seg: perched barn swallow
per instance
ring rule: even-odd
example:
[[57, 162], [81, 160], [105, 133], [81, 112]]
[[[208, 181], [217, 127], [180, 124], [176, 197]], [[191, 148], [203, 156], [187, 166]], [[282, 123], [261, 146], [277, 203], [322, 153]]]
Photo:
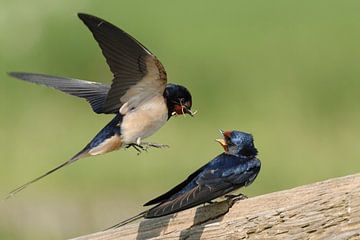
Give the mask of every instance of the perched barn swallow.
[[185, 180], [164, 194], [144, 204], [146, 206], [157, 204], [157, 205], [139, 214], [112, 227], [113, 228], [119, 227], [141, 218], [155, 218], [171, 214], [205, 203], [229, 193], [242, 187], [250, 185], [256, 178], [260, 170], [261, 164], [260, 160], [256, 158], [257, 150], [254, 145], [252, 134], [236, 131], [222, 131], [223, 139], [216, 139], [224, 147], [224, 152], [194, 172]]
[[192, 98], [190, 93], [184, 86], [173, 84], [167, 84], [167, 77], [165, 69], [159, 60], [144, 46], [124, 31], [104, 20], [87, 14], [79, 13], [79, 17], [92, 33], [100, 47], [114, 77], [111, 85], [69, 78], [30, 73], [16, 72], [8, 73], [13, 77], [30, 82], [51, 87], [71, 95], [86, 99], [90, 104], [95, 113], [115, 114], [115, 116], [82, 150], [67, 161], [37, 178], [17, 188], [9, 193], [8, 197], [12, 196], [31, 184], [56, 171], [84, 157], [102, 154], [122, 148], [134, 147], [138, 151], [145, 150], [149, 147], [162, 147], [167, 145], [141, 142], [143, 139], [153, 134], [167, 122], [174, 115], [188, 114], [192, 116], [196, 113], [191, 112]]

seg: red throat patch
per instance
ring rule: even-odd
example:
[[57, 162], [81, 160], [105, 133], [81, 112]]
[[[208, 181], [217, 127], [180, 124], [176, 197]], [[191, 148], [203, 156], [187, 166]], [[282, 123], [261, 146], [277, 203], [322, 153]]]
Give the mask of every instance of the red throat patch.
[[223, 134], [224, 137], [226, 138], [230, 138], [231, 136], [231, 131], [225, 131]]
[[179, 105], [175, 105], [174, 108], [174, 112], [175, 110], [176, 114], [180, 114], [178, 115], [184, 114], [183, 107], [184, 106]]

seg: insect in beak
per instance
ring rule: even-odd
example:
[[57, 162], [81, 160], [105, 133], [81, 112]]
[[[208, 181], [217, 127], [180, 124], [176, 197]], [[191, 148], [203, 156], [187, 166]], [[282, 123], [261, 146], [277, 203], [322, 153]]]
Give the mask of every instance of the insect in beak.
[[183, 114], [188, 114], [192, 117], [194, 117], [194, 116], [197, 112], [198, 111], [194, 111], [194, 112], [189, 109], [185, 106], [183, 104], [182, 108]]
[[181, 101], [179, 105], [179, 103], [176, 103], [175, 106], [174, 111], [170, 114], [173, 116], [182, 115], [186, 116], [186, 114], [187, 114], [193, 117], [197, 112], [198, 111], [191, 111], [190, 107], [186, 106], [188, 105], [182, 104]]

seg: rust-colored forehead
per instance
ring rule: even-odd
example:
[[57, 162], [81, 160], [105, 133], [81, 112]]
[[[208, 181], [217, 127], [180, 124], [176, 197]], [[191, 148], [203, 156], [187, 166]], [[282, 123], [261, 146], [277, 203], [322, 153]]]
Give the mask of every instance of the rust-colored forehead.
[[224, 131], [223, 136], [227, 138], [230, 138], [231, 136], [231, 131]]

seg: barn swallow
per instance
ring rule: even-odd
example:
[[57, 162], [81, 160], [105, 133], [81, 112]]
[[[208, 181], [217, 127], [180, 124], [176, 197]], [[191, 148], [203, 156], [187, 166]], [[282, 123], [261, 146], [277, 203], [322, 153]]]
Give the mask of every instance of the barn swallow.
[[260, 160], [256, 157], [258, 152], [255, 147], [252, 135], [247, 133], [235, 131], [222, 131], [223, 139], [217, 139], [224, 149], [224, 152], [194, 172], [185, 180], [167, 192], [143, 205], [146, 206], [157, 204], [157, 205], [137, 215], [114, 226], [111, 228], [117, 228], [141, 218], [155, 218], [171, 214], [205, 203], [229, 193], [242, 187], [250, 185], [256, 178], [260, 170], [261, 164]]
[[90, 104], [94, 112], [98, 114], [115, 114], [115, 116], [82, 150], [67, 161], [37, 178], [17, 188], [9, 193], [7, 198], [19, 192], [31, 184], [56, 171], [82, 158], [102, 154], [123, 148], [134, 147], [137, 151], [145, 150], [150, 147], [162, 147], [166, 145], [142, 142], [144, 138], [149, 137], [162, 127], [172, 116], [187, 114], [192, 116], [196, 113], [191, 111], [192, 99], [190, 92], [184, 87], [180, 85], [167, 83], [167, 76], [164, 67], [155, 55], [134, 38], [121, 29], [102, 19], [88, 14], [79, 13], [78, 16], [91, 32], [100, 47], [113, 76], [112, 85], [69, 78], [38, 74], [19, 72], [10, 72], [10, 76], [26, 81], [42, 85], [59, 90], [67, 94], [86, 99]]

